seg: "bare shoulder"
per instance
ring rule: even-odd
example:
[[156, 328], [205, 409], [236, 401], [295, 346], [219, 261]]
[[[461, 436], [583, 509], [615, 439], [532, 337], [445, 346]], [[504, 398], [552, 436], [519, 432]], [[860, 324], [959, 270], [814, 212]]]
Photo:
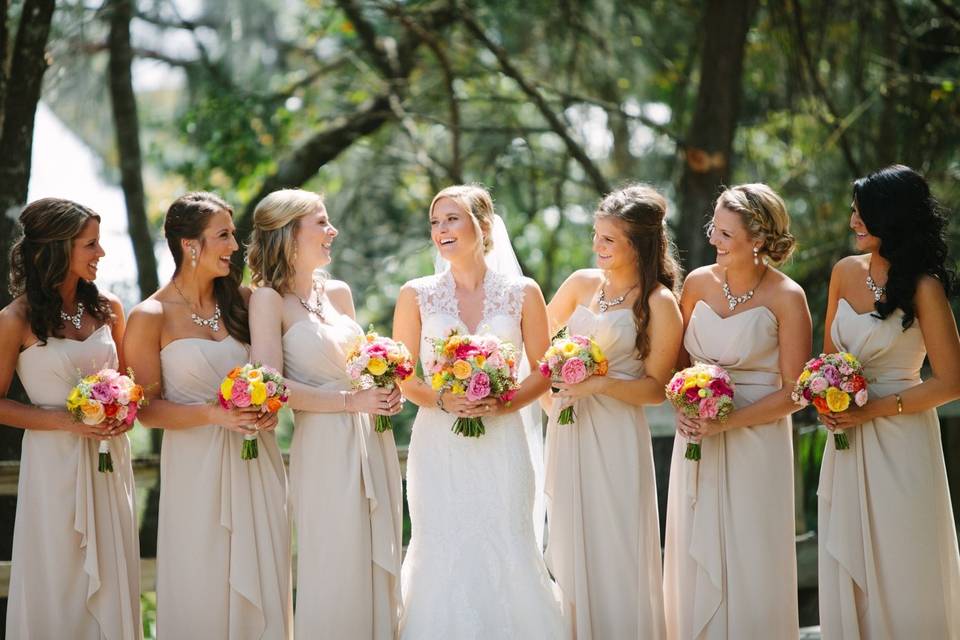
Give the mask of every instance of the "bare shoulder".
[[670, 312], [672, 310], [679, 310], [679, 305], [676, 297], [673, 292], [661, 284], [654, 288], [649, 294], [647, 299], [652, 313]]
[[260, 306], [273, 305], [279, 305], [282, 301], [282, 295], [270, 286], [264, 286], [253, 289], [248, 302], [251, 306], [256, 305]]
[[773, 294], [770, 298], [771, 306], [777, 315], [792, 313], [796, 313], [799, 308], [807, 309], [807, 301], [804, 289], [794, 280], [779, 270], [771, 268], [767, 277], [770, 281], [770, 285], [773, 289]]
[[140, 329], [146, 331], [154, 330], [159, 332], [163, 324], [164, 316], [163, 303], [156, 297], [157, 293], [134, 306], [129, 315], [127, 334], [132, 329]]
[[832, 277], [837, 276], [842, 277], [861, 272], [869, 263], [869, 254], [855, 255], [847, 256], [839, 260], [834, 266], [832, 270]]
[[253, 290], [250, 286], [245, 285], [241, 285], [239, 288], [240, 293], [245, 306], [249, 306], [250, 301]]
[[121, 300], [116, 295], [109, 291], [99, 290], [99, 295], [103, 297], [107, 302], [113, 314], [118, 317], [124, 316], [124, 309]]
[[924, 274], [918, 279], [915, 296], [915, 302], [919, 305], [946, 301], [946, 292], [943, 283], [937, 278], [928, 274]]
[[20, 335], [29, 330], [28, 307], [25, 295], [21, 295], [0, 310], [0, 329], [4, 334], [13, 333]]
[[325, 281], [324, 287], [327, 294], [333, 301], [348, 301], [352, 302], [352, 292], [349, 286], [346, 282], [341, 280], [330, 279]]
[[683, 284], [683, 290], [684, 296], [693, 295], [699, 297], [699, 293], [703, 288], [716, 281], [718, 278], [716, 271], [716, 265], [713, 264], [700, 267], [689, 272], [686, 277]]

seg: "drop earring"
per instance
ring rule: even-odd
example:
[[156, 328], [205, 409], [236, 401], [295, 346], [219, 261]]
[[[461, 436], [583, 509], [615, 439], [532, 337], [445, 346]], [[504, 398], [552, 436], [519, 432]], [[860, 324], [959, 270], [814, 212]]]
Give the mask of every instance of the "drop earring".
[[190, 251], [191, 253], [191, 266], [196, 269], [197, 263], [197, 253], [195, 248], [191, 247]]
[[758, 253], [758, 248], [754, 246], [753, 251], [753, 261], [755, 265], [759, 265], [760, 261]]

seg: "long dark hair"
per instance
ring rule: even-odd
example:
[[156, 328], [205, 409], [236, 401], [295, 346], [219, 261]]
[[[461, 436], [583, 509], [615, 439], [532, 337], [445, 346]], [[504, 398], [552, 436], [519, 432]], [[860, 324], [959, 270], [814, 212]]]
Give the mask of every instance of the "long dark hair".
[[[46, 345], [48, 337], [60, 337], [64, 324], [61, 315], [63, 300], [58, 289], [68, 275], [74, 241], [91, 219], [100, 220], [100, 216], [87, 207], [72, 201], [58, 198], [43, 198], [27, 205], [20, 214], [19, 220], [23, 235], [14, 245], [11, 251], [9, 291], [14, 298], [26, 294], [28, 320], [32, 331], [42, 345]], [[77, 283], [76, 300], [83, 304], [84, 310], [101, 323], [113, 322], [113, 314], [107, 299], [100, 294], [95, 284], [81, 278]]]
[[641, 184], [632, 184], [606, 195], [597, 207], [595, 218], [613, 218], [622, 222], [624, 231], [637, 255], [640, 293], [632, 306], [637, 329], [636, 348], [640, 358], [646, 357], [650, 349], [650, 341], [647, 331], [649, 325], [650, 309], [648, 298], [658, 283], [666, 287], [676, 296], [681, 276], [681, 270], [675, 255], [675, 248], [669, 238], [664, 224], [667, 208], [666, 199], [652, 187]]
[[875, 303], [876, 315], [883, 320], [898, 308], [903, 311], [902, 327], [906, 329], [912, 326], [916, 313], [914, 298], [920, 276], [929, 275], [939, 279], [948, 297], [954, 293], [955, 274], [948, 261], [948, 249], [945, 237], [946, 218], [924, 178], [914, 170], [904, 165], [892, 165], [854, 181], [853, 197], [860, 215], [869, 233], [880, 239], [879, 255], [890, 262], [885, 299]]
[[[176, 266], [174, 276], [180, 272], [184, 260], [181, 239], [200, 240], [203, 244], [203, 233], [213, 215], [220, 211], [226, 211], [232, 218], [234, 210], [217, 195], [206, 192], [192, 192], [182, 196], [172, 203], [167, 211], [164, 223], [164, 233]], [[214, 278], [214, 297], [221, 310], [224, 323], [230, 335], [246, 344], [250, 344], [250, 335], [248, 323], [248, 311], [240, 291], [242, 276], [242, 268], [231, 261], [230, 275]]]

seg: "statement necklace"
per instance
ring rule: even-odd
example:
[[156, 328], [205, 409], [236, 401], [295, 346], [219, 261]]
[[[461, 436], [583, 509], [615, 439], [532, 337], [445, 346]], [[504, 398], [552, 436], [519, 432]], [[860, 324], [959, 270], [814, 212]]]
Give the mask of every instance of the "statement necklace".
[[606, 300], [605, 286], [609, 283], [605, 282], [600, 288], [598, 304], [601, 313], [605, 313], [610, 307], [614, 307], [621, 304], [632, 290], [636, 288], [636, 284], [634, 285], [620, 296], [609, 301]]
[[218, 332], [220, 328], [221, 311], [219, 304], [215, 304], [215, 310], [213, 315], [209, 318], [202, 318], [193, 310], [193, 306], [180, 289], [175, 280], [170, 280], [180, 296], [188, 306], [191, 311], [191, 320], [195, 325], [203, 327], [208, 327], [214, 332]]
[[731, 292], [727, 279], [726, 271], [724, 271], [724, 278], [722, 290], [728, 304], [728, 310], [732, 312], [738, 305], [751, 300], [767, 272], [766, 267], [755, 286], [744, 294], [735, 297]]
[[80, 329], [84, 312], [84, 306], [82, 302], [77, 302], [76, 311], [75, 315], [69, 315], [61, 310], [60, 315], [61, 320], [69, 322], [78, 330]]
[[311, 303], [309, 300], [310, 296], [306, 299], [297, 296], [297, 298], [303, 307], [310, 313], [318, 317], [323, 322], [325, 322], [324, 313], [324, 307], [322, 299], [323, 290], [318, 281], [314, 280], [312, 290], [312, 294], [314, 294], [317, 300], [316, 304]]
[[885, 295], [886, 287], [877, 285], [873, 279], [870, 272], [872, 261], [868, 265], [868, 272], [866, 278], [866, 284], [868, 288], [873, 294], [875, 302], [879, 302], [884, 295]]

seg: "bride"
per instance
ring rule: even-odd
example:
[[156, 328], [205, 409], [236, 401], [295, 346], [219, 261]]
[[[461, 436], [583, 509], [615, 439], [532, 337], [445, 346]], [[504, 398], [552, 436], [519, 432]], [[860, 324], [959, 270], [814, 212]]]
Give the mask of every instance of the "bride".
[[[406, 640], [492, 638], [556, 639], [567, 635], [557, 597], [542, 560], [535, 525], [536, 474], [540, 429], [539, 421], [530, 421], [533, 455], [519, 410], [547, 390], [550, 382], [538, 375], [525, 377], [509, 408], [491, 399], [474, 402], [447, 392], [438, 392], [416, 377], [400, 385], [405, 396], [420, 406], [412, 431], [407, 469], [408, 502], [413, 534], [402, 568], [403, 613], [400, 636]], [[445, 338], [453, 328], [463, 333], [491, 333], [524, 349], [530, 362], [540, 358], [548, 346], [545, 302], [537, 284], [521, 276], [501, 219], [494, 215], [490, 196], [481, 186], [451, 186], [437, 193], [430, 207], [431, 237], [448, 269], [408, 282], [399, 293], [394, 320], [394, 338], [404, 342], [415, 357], [420, 354], [425, 372], [433, 362], [432, 339]], [[461, 437], [450, 430], [456, 417], [483, 417], [487, 434], [478, 438]]]

